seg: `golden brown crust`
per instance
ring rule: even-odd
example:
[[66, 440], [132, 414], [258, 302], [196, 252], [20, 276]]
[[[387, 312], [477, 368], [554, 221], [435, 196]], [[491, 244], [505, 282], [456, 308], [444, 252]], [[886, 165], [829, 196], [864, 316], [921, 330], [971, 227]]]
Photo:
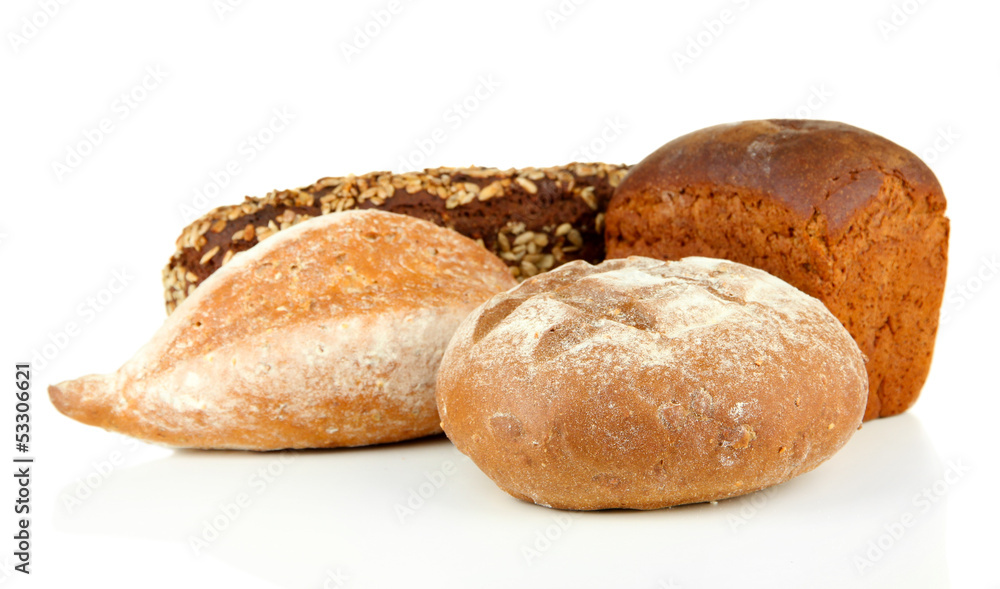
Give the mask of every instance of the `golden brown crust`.
[[737, 188], [767, 196], [804, 219], [817, 213], [826, 220], [827, 237], [835, 242], [847, 228], [857, 212], [871, 202], [886, 175], [904, 177], [914, 191], [927, 201], [930, 209], [943, 211], [946, 203], [943, 192], [934, 174], [917, 156], [880, 136], [843, 123], [812, 120], [761, 120], [713, 126], [688, 134], [666, 144], [635, 166], [620, 191], [627, 195], [641, 187], [655, 185], [663, 187], [705, 185]]
[[297, 189], [273, 192], [264, 198], [247, 198], [243, 204], [216, 208], [185, 228], [177, 241], [177, 250], [163, 271], [166, 305], [169, 314], [198, 284], [239, 253], [280, 231], [312, 217], [345, 210], [374, 208], [414, 216], [454, 230], [477, 241], [502, 258], [518, 280], [578, 258], [596, 262], [604, 258], [603, 219], [607, 203], [627, 168], [615, 165], [574, 163], [565, 166], [503, 170], [492, 168], [439, 168], [404, 174], [377, 172], [356, 176], [322, 178], [312, 185]]
[[930, 367], [946, 273], [949, 228], [943, 192], [932, 172], [914, 154], [879, 136], [847, 125], [832, 122], [774, 120], [723, 125], [697, 131], [666, 144], [632, 169], [617, 191], [608, 211], [606, 238], [609, 258], [640, 254], [667, 260], [696, 255], [724, 258], [764, 269], [823, 301], [849, 330], [867, 357], [871, 390], [865, 419], [901, 413], [915, 402]]
[[776, 484], [814, 468], [838, 450], [860, 425], [868, 391], [863, 357], [849, 334], [821, 303], [760, 270], [721, 260], [691, 257], [674, 263], [634, 257], [591, 266], [578, 261], [525, 281], [516, 288], [493, 297], [462, 322], [447, 350], [439, 370], [437, 397], [443, 427], [449, 438], [504, 490], [521, 499], [557, 508], [584, 510], [612, 508], [650, 509], [735, 496]]
[[501, 261], [474, 242], [454, 232], [411, 217], [376, 211], [355, 211], [310, 220], [237, 257], [203, 284], [161, 327], [150, 342], [114, 374], [89, 376], [50, 387], [51, 402], [63, 413], [82, 422], [158, 443], [181, 447], [266, 450], [352, 446], [401, 440], [440, 432], [434, 397], [434, 380], [443, 349], [462, 318], [485, 299], [516, 284]]

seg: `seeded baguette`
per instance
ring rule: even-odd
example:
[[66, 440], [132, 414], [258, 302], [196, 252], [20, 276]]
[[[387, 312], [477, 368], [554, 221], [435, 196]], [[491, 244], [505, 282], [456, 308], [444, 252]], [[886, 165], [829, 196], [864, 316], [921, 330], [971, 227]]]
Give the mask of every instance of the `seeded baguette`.
[[218, 207], [187, 226], [177, 240], [177, 248], [163, 272], [167, 313], [171, 313], [199, 284], [238, 254], [280, 231], [313, 217], [353, 209], [376, 209], [410, 215], [456, 231], [475, 240], [502, 258], [513, 277], [520, 280], [579, 258], [595, 264], [604, 259], [604, 211], [615, 188], [628, 170], [626, 165], [572, 163], [566, 166], [501, 170], [494, 168], [439, 168], [404, 174], [377, 172], [356, 176], [323, 178], [307, 187], [272, 192], [263, 198], [247, 197], [242, 204]]

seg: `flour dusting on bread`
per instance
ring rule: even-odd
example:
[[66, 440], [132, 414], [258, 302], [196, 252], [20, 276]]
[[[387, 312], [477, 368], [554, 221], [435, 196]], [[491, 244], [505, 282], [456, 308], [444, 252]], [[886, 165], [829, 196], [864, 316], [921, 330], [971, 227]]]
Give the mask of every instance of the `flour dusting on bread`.
[[50, 393], [57, 408], [76, 419], [155, 442], [182, 447], [267, 449], [348, 446], [400, 440], [440, 432], [434, 397], [435, 375], [446, 344], [466, 314], [487, 298], [516, 284], [503, 263], [476, 243], [452, 231], [409, 217], [376, 211], [352, 211], [315, 218], [280, 233], [231, 260], [182, 303], [149, 342], [113, 376], [91, 377], [56, 385]]
[[596, 266], [577, 261], [536, 277], [494, 297], [466, 318], [447, 348], [438, 376], [438, 406], [447, 435], [504, 489], [520, 498], [569, 509], [648, 508], [733, 496], [775, 484], [818, 465], [846, 442], [861, 420], [868, 389], [864, 361], [851, 336], [822, 303], [765, 272], [722, 260], [693, 257], [671, 262], [633, 257], [606, 261]]

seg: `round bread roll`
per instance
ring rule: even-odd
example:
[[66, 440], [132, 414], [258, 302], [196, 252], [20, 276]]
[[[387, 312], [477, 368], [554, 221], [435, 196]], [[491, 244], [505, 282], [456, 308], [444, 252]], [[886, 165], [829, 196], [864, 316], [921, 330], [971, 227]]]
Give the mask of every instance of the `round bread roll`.
[[209, 278], [169, 316], [148, 344], [114, 374], [88, 376], [49, 387], [50, 398], [59, 411], [79, 421], [153, 442], [178, 447], [265, 450], [354, 446], [403, 440], [441, 432], [434, 397], [436, 372], [446, 344], [465, 315], [493, 295], [517, 284], [501, 260], [459, 233], [411, 217], [377, 211], [354, 211], [310, 219], [239, 255]]
[[864, 358], [848, 332], [822, 303], [763, 271], [715, 258], [686, 258], [674, 263], [633, 256], [593, 266], [580, 260], [525, 281], [516, 288], [493, 297], [464, 320], [448, 347], [438, 374], [437, 397], [442, 426], [449, 438], [504, 490], [520, 499], [555, 508], [582, 510], [614, 508], [650, 509], [733, 497], [777, 484], [815, 468], [842, 447], [861, 424], [868, 389]]

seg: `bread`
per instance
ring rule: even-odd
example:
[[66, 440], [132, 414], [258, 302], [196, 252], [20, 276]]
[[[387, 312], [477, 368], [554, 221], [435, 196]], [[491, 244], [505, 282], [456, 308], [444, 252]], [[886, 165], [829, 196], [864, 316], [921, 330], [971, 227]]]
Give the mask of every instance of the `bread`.
[[476, 240], [505, 260], [514, 276], [520, 279], [578, 258], [594, 262], [604, 259], [603, 212], [615, 187], [626, 172], [625, 166], [574, 163], [566, 166], [501, 171], [494, 168], [440, 168], [398, 175], [382, 172], [343, 178], [324, 178], [305, 188], [270, 193], [266, 198], [247, 198], [243, 204], [217, 208], [186, 227], [177, 241], [177, 248], [163, 272], [166, 304], [168, 313], [207, 277], [230, 260], [235, 253], [246, 250], [271, 235], [311, 217], [343, 210], [374, 208], [414, 216], [454, 230]]
[[700, 256], [724, 258], [766, 270], [824, 302], [848, 329], [867, 358], [870, 389], [865, 419], [902, 413], [914, 403], [927, 376], [932, 358], [946, 274], [949, 231], [945, 197], [933, 172], [914, 154], [875, 134], [845, 124], [823, 121], [777, 120], [744, 122], [707, 128], [671, 141], [634, 167], [618, 188], [607, 213], [607, 249], [609, 258], [637, 255], [666, 259]]
[[445, 346], [465, 315], [489, 297], [516, 284], [501, 261], [471, 240], [422, 220], [378, 211], [354, 211], [309, 220], [238, 256], [211, 277], [167, 319], [148, 344], [114, 374], [88, 376], [49, 387], [50, 398], [59, 411], [79, 421], [153, 442], [177, 447], [264, 450], [353, 446], [403, 440], [440, 432], [434, 397], [435, 374]]
[[632, 256], [592, 266], [579, 260], [523, 282], [516, 289], [496, 295], [465, 318], [446, 351], [438, 374], [437, 397], [443, 428], [450, 439], [505, 491], [520, 499], [561, 509], [588, 510], [611, 508], [651, 509], [736, 496], [782, 482], [816, 467], [844, 445], [861, 423], [868, 389], [863, 356], [846, 330], [820, 302], [761, 270], [721, 260], [690, 257], [674, 263]]

